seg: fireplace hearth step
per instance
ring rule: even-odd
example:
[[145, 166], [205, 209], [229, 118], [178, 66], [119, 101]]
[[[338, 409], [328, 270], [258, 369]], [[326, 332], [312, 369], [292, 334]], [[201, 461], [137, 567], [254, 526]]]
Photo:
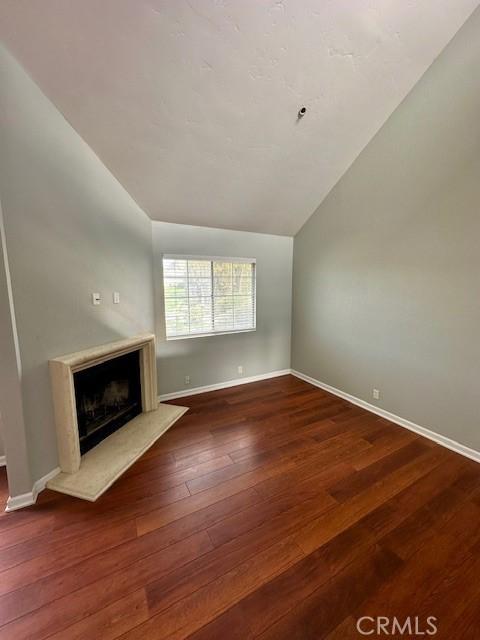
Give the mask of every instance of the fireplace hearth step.
[[160, 404], [156, 410], [138, 415], [124, 426], [106, 438], [95, 447], [82, 456], [79, 470], [73, 473], [60, 473], [47, 483], [47, 488], [76, 497], [90, 501], [95, 501], [163, 434], [186, 412], [189, 408], [168, 404]]

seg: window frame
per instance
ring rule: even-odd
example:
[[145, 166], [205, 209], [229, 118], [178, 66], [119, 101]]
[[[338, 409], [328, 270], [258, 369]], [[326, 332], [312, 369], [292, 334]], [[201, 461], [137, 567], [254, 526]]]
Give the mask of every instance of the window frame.
[[[225, 335], [255, 332], [257, 327], [256, 316], [257, 307], [256, 300], [256, 279], [257, 273], [256, 258], [220, 256], [182, 254], [170, 254], [166, 253], [161, 255], [162, 265], [162, 274], [161, 285], [163, 301], [164, 321], [164, 332], [165, 340], [169, 341]], [[179, 335], [168, 336], [166, 324], [166, 300], [164, 282], [165, 284], [164, 267], [164, 260], [206, 261], [211, 263], [212, 316], [213, 315], [214, 291], [213, 262], [220, 262], [242, 264], [251, 264], [253, 269], [252, 278], [253, 323], [253, 326], [245, 329], [222, 329], [210, 331], [203, 333], [190, 333]], [[188, 294], [187, 299], [191, 298]]]

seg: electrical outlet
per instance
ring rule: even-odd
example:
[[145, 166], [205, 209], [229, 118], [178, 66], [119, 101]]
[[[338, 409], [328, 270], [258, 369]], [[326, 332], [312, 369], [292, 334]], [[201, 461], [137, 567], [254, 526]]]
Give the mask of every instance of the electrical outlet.
[[190, 383], [190, 376], [186, 375], [188, 376], [185, 376], [184, 381], [185, 385], [189, 385]]
[[373, 399], [378, 400], [380, 399], [380, 390], [375, 388], [373, 390]]
[[242, 375], [243, 373], [243, 366], [241, 365], [240, 364], [237, 368], [237, 370], [238, 374]]
[[120, 293], [116, 291], [114, 292], [113, 293], [113, 303], [115, 304], [119, 304], [120, 302]]

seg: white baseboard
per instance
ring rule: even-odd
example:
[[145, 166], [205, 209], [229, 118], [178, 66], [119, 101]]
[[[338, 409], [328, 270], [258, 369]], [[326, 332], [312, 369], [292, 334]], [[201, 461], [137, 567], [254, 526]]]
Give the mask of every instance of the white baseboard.
[[61, 468], [57, 467], [41, 478], [35, 482], [34, 487], [34, 491], [37, 495], [46, 488], [47, 483], [61, 472]]
[[9, 496], [6, 505], [5, 511], [9, 512], [23, 508], [35, 504], [36, 498], [37, 496], [32, 492], [22, 494], [15, 496]]
[[0, 458], [0, 467], [6, 466], [6, 457], [5, 455], [1, 455]]
[[47, 482], [60, 473], [61, 469], [57, 467], [34, 483], [31, 493], [29, 492], [15, 496], [11, 496], [8, 498], [5, 511], [9, 512], [23, 508], [35, 504], [38, 494], [45, 489]]
[[211, 385], [196, 387], [190, 389], [164, 394], [158, 396], [159, 401], [169, 400], [227, 388], [236, 386], [246, 384], [290, 374], [292, 370], [288, 369], [284, 369], [249, 377], [239, 378]]
[[445, 436], [439, 434], [380, 408], [365, 401], [317, 380], [307, 375], [292, 369], [291, 374], [311, 384], [337, 396], [364, 409], [403, 427], [437, 443], [463, 456], [480, 463], [480, 451], [472, 449]]

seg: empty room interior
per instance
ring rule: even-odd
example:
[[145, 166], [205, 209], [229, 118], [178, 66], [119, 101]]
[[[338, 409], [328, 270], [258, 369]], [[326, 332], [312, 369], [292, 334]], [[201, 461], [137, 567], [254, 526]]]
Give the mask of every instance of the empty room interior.
[[342, 640], [384, 638], [480, 639], [480, 0], [0, 0], [0, 640]]

